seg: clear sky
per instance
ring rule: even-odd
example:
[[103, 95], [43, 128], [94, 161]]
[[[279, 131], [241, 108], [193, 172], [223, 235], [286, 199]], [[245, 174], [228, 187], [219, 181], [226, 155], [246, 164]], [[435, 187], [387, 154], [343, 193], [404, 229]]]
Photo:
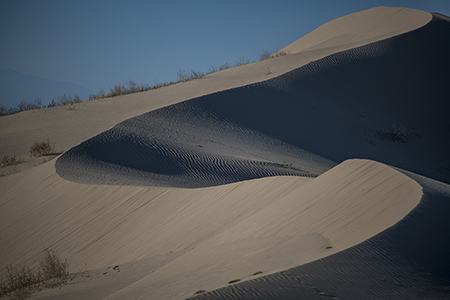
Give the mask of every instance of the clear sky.
[[226, 62], [233, 64], [242, 57], [256, 62], [263, 49], [274, 51], [282, 48], [330, 20], [355, 12], [378, 6], [408, 7], [450, 15], [450, 0], [360, 0], [268, 1], [262, 0], [190, 1], [144, 1], [90, 0], [84, 1], [48, 0], [1, 0], [0, 5], [0, 70], [11, 68], [19, 72], [52, 80], [76, 83], [95, 91], [102, 88], [106, 90], [115, 83], [132, 80], [138, 83], [149, 84], [177, 79], [177, 71], [182, 70], [206, 71], [213, 66], [218, 67]]

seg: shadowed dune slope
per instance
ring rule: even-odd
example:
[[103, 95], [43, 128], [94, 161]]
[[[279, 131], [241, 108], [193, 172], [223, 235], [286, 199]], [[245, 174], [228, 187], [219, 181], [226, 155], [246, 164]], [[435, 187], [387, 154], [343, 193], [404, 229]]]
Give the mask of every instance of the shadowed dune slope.
[[273, 79], [267, 81], [204, 96], [153, 111], [125, 121], [66, 152], [56, 162], [57, 173], [63, 178], [82, 183], [193, 188], [227, 183], [266, 176], [287, 175], [316, 176], [343, 160], [356, 157], [372, 159], [443, 181], [450, 179], [450, 122], [449, 113], [450, 77], [450, 22], [436, 14], [431, 21], [421, 28], [381, 41], [331, 55]]

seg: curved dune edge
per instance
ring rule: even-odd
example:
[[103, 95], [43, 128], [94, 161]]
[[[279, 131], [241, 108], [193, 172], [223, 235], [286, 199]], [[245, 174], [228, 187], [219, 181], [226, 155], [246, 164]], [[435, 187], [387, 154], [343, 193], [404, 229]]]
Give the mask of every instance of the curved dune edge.
[[315, 179], [299, 187], [279, 195], [268, 205], [256, 213], [235, 225], [227, 228], [189, 252], [121, 291], [106, 298], [110, 300], [151, 294], [153, 299], [183, 299], [198, 290], [212, 290], [234, 279], [250, 279], [255, 272], [262, 271], [266, 274], [290, 268], [294, 265], [300, 265], [343, 250], [362, 242], [396, 223], [418, 204], [422, 195], [422, 189], [417, 183], [406, 176], [382, 164], [366, 160], [348, 160]]
[[341, 46], [345, 46], [348, 49], [371, 43], [385, 39], [411, 31], [421, 27], [431, 21], [432, 17], [430, 13], [423, 11], [409, 8], [381, 7], [377, 7], [347, 15], [330, 21], [294, 42], [279, 51], [291, 54], [322, 49], [330, 49]]
[[422, 185], [424, 193], [420, 202], [408, 215], [393, 226], [373, 237], [357, 245], [346, 250], [310, 263], [238, 284], [228, 286], [200, 295], [194, 299], [342, 299], [447, 299], [450, 293], [450, 260], [448, 256], [450, 241], [446, 238], [449, 234], [450, 222], [448, 215], [450, 211], [450, 185], [439, 182], [413, 173], [401, 171]]
[[[143, 295], [151, 299], [174, 299], [188, 297], [200, 289], [210, 290], [220, 288], [233, 279], [248, 279], [251, 274], [262, 270], [266, 274], [284, 270], [343, 250], [364, 241], [396, 223], [417, 205], [422, 195], [421, 187], [408, 177], [383, 164], [367, 160], [347, 160], [315, 179], [296, 177], [271, 177], [209, 188], [182, 190], [145, 189], [134, 187], [120, 187], [77, 184], [63, 180], [56, 175], [53, 164], [46, 164], [26, 172], [27, 179], [19, 175], [0, 179], [6, 200], [0, 211], [2, 267], [10, 263], [34, 263], [44, 248], [51, 247], [69, 261], [73, 271], [82, 270], [88, 265], [89, 269], [104, 268], [170, 253], [177, 253], [171, 262], [141, 276], [122, 290], [111, 295], [106, 291], [102, 297], [109, 296], [113, 299], [129, 298], [135, 295]], [[14, 181], [23, 179], [33, 183], [25, 187]], [[116, 283], [115, 291], [121, 284]], [[45, 291], [50, 294], [58, 291]]]
[[[121, 96], [95, 101], [88, 101], [73, 105], [75, 110], [67, 111], [65, 107], [56, 107], [22, 112], [18, 114], [0, 118], [0, 157], [9, 156], [16, 156], [21, 159], [29, 160], [29, 147], [36, 141], [44, 141], [49, 137], [57, 146], [57, 151], [65, 151], [85, 141], [125, 120], [153, 110], [194, 98], [271, 79], [335, 53], [364, 45], [379, 40], [375, 39], [352, 44], [344, 43], [334, 40], [332, 47], [320, 48], [316, 50], [299, 52], [292, 50], [291, 55], [257, 62], [239, 67], [227, 69], [207, 76], [201, 80], [195, 80], [155, 90], [134, 94]], [[399, 19], [395, 26], [401, 26], [404, 32], [415, 30], [419, 24], [425, 25], [427, 12], [417, 15], [417, 19], [405, 18]], [[373, 8], [359, 12], [383, 18], [382, 14], [376, 13], [380, 8]], [[16, 169], [21, 171], [33, 167], [36, 161], [30, 161], [29, 163], [18, 165]], [[402, 12], [410, 12], [411, 16], [416, 16], [416, 10], [403, 7]], [[308, 47], [314, 47], [313, 39], [307, 43]], [[388, 10], [396, 11], [398, 8], [382, 8]], [[350, 16], [358, 18], [358, 12]], [[333, 29], [328, 32], [333, 36]], [[388, 38], [380, 35], [379, 39]], [[394, 31], [393, 35], [402, 33]], [[314, 36], [312, 31], [308, 36]]]
[[[447, 114], [450, 104], [444, 97], [450, 93], [448, 81], [450, 66], [445, 52], [450, 49], [449, 22], [435, 16], [433, 21], [418, 29], [395, 37], [334, 54], [267, 81], [203, 96], [149, 112], [127, 120], [69, 150], [56, 161], [57, 173], [65, 179], [81, 183], [162, 187], [198, 188], [275, 175], [314, 176], [321, 174], [339, 162], [355, 157], [363, 157], [412, 171], [442, 181], [450, 177], [450, 166], [447, 154], [450, 150], [449, 136], [450, 120]], [[402, 141], [395, 140], [399, 131]]]

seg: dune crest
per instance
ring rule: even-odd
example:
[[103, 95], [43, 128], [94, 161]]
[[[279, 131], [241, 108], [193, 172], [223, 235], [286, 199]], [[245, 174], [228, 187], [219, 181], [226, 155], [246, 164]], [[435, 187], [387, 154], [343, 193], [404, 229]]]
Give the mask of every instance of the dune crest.
[[280, 50], [280, 52], [284, 52], [292, 54], [302, 52], [344, 46], [348, 49], [382, 40], [414, 30], [423, 26], [433, 19], [431, 14], [420, 10], [405, 8], [383, 7], [376, 7], [374, 8], [350, 14], [326, 23], [298, 40]]
[[371, 159], [441, 180], [450, 179], [450, 162], [447, 155], [450, 151], [450, 119], [447, 114], [450, 109], [450, 102], [446, 101], [446, 95], [450, 94], [450, 60], [445, 59], [450, 50], [449, 22], [437, 16], [421, 28], [387, 39], [330, 55], [269, 80], [211, 94], [161, 108], [127, 120], [66, 152], [56, 162], [57, 173], [64, 178], [80, 183], [195, 188], [222, 184], [268, 176], [283, 175], [317, 176], [343, 160], [359, 157]]

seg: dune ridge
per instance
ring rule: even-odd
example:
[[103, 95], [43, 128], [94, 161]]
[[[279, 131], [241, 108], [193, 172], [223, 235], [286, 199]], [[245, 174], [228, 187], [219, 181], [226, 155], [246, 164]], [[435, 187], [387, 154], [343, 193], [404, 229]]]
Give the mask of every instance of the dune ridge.
[[[23, 262], [32, 261], [41, 251], [41, 246], [55, 248], [70, 261], [72, 270], [83, 270], [86, 262], [91, 269], [117, 265], [173, 252], [174, 258], [150, 274], [144, 273], [132, 283], [113, 293], [103, 295], [115, 300], [146, 294], [152, 299], [174, 299], [188, 297], [200, 289], [210, 290], [221, 287], [236, 277], [244, 279], [258, 270], [268, 274], [311, 261], [340, 251], [359, 243], [393, 225], [417, 205], [422, 195], [422, 187], [408, 177], [383, 164], [365, 160], [349, 160], [314, 179], [299, 177], [272, 177], [201, 189], [156, 189], [78, 184], [64, 180], [55, 174], [53, 164], [46, 164], [25, 172], [35, 182], [24, 187], [11, 176], [5, 184], [10, 188], [1, 190], [6, 200], [0, 213], [1, 220], [14, 226], [2, 227], [0, 234], [4, 242], [0, 245], [4, 264], [21, 258]], [[70, 299], [70, 293], [64, 297]], [[8, 244], [16, 245], [13, 249]], [[78, 293], [73, 293], [74, 300]]]
[[[65, 179], [85, 183], [194, 188], [221, 184], [267, 176], [286, 175], [316, 176], [343, 160], [356, 157], [368, 158], [441, 180], [450, 179], [450, 162], [447, 155], [450, 151], [450, 120], [447, 116], [450, 104], [445, 98], [450, 92], [447, 80], [450, 76], [450, 61], [437, 59], [450, 52], [449, 23], [438, 16], [421, 28], [394, 37], [331, 55], [267, 81], [211, 94], [159, 109], [125, 121], [68, 151], [56, 161], [57, 173]], [[401, 142], [385, 140], [398, 134]], [[409, 151], [406, 147], [420, 145], [418, 151]], [[426, 61], [420, 57], [431, 57]]]
[[352, 48], [382, 40], [408, 32], [419, 28], [425, 25], [432, 20], [432, 14], [415, 9], [387, 7], [381, 6], [344, 16], [330, 21], [296, 41], [280, 50], [280, 52], [285, 52], [290, 54], [328, 48], [333, 48], [337, 46], [346, 45], [347, 49]]
[[304, 265], [259, 278], [229, 286], [197, 296], [195, 299], [299, 299], [385, 299], [447, 299], [450, 292], [450, 260], [446, 258], [446, 252], [450, 245], [449, 240], [441, 237], [448, 235], [450, 226], [447, 216], [450, 206], [450, 189], [449, 185], [415, 174], [399, 170], [421, 184], [424, 193], [419, 204], [403, 219], [391, 227], [371, 238], [349, 249]]

